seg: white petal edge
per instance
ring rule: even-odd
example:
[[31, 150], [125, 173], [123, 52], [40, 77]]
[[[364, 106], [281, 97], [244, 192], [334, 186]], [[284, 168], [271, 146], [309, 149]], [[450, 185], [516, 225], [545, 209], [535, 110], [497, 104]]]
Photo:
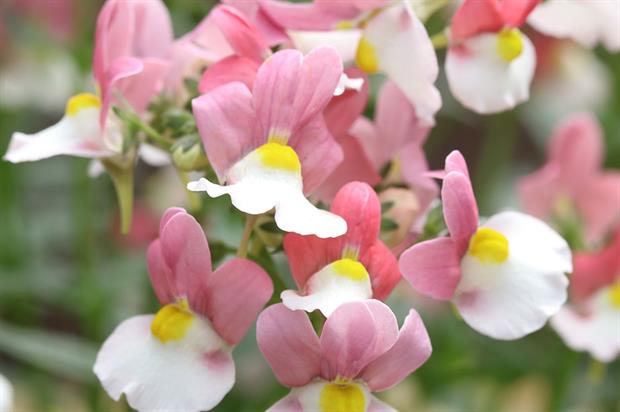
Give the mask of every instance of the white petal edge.
[[139, 157], [146, 163], [151, 166], [158, 167], [162, 167], [167, 166], [171, 164], [170, 153], [150, 144], [143, 143], [139, 146], [138, 153]]
[[572, 270], [571, 255], [567, 243], [545, 223], [533, 217], [517, 212], [503, 212], [490, 218], [483, 226], [496, 230], [505, 236], [509, 243], [509, 255], [507, 261], [500, 264], [483, 264], [476, 258], [466, 254], [461, 263], [462, 275], [461, 280], [456, 289], [454, 301], [465, 322], [476, 331], [493, 338], [503, 340], [518, 339], [543, 327], [549, 318], [558, 312], [567, 299], [568, 278], [564, 275]]
[[480, 114], [490, 114], [508, 110], [529, 99], [529, 92], [536, 65], [536, 57], [535, 50], [530, 40], [522, 33], [523, 47], [521, 55], [509, 63], [501, 58], [496, 51], [496, 34], [483, 34], [471, 38], [463, 42], [461, 46], [449, 48], [446, 57], [445, 67], [449, 88], [454, 97], [465, 107]]
[[328, 45], [334, 47], [341, 57], [344, 63], [346, 63], [354, 60], [356, 55], [357, 49], [361, 35], [361, 30], [355, 29], [347, 29], [345, 30], [321, 31], [302, 31], [288, 30], [287, 33], [295, 48], [305, 54], [318, 47]]
[[108, 394], [117, 401], [124, 392], [130, 406], [139, 411], [150, 411], [163, 410], [188, 412], [209, 410], [216, 406], [231, 389], [235, 380], [235, 367], [229, 350], [221, 349], [216, 357], [209, 358], [208, 354], [222, 347], [221, 340], [203, 320], [195, 318], [187, 337], [181, 341], [162, 344], [149, 332], [154, 315], [139, 315], [123, 321], [104, 343], [98, 354], [94, 367], [94, 371]]

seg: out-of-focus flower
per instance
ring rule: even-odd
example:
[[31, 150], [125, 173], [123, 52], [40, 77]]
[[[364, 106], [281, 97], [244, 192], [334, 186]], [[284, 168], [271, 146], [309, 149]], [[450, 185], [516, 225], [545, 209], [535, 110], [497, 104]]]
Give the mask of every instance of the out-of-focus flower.
[[130, 231], [126, 235], [121, 234], [119, 229], [121, 217], [119, 212], [114, 215], [112, 229], [115, 237], [115, 241], [120, 245], [133, 249], [143, 251], [153, 240], [157, 238], [159, 225], [158, 216], [151, 208], [148, 204], [139, 201], [133, 203], [132, 223]]
[[582, 252], [576, 252], [574, 256], [574, 270], [571, 280], [571, 291], [572, 303], [564, 306], [551, 320], [551, 324], [568, 346], [575, 350], [586, 350], [596, 359], [603, 362], [609, 362], [615, 359], [620, 352], [620, 231], [617, 228], [616, 234], [610, 244], [600, 251], [592, 253]]
[[346, 232], [346, 222], [338, 216], [318, 209], [306, 199], [305, 194], [311, 193], [334, 169], [342, 159], [342, 151], [327, 129], [322, 112], [332, 97], [342, 73], [342, 64], [339, 56], [333, 48], [323, 46], [304, 56], [297, 50], [284, 50], [276, 53], [263, 63], [257, 73], [252, 92], [242, 83], [234, 82], [223, 85], [200, 97], [193, 100], [193, 110], [209, 161], [223, 185], [214, 184], [203, 178], [188, 185], [188, 190], [205, 191], [214, 198], [228, 193], [235, 208], [250, 214], [261, 214], [275, 208], [275, 221], [280, 229], [306, 235], [314, 234], [320, 237], [336, 237]]
[[396, 223], [397, 227], [391, 230], [385, 230], [381, 232], [381, 238], [390, 248], [395, 248], [407, 239], [416, 219], [420, 216], [421, 210], [419, 201], [415, 194], [410, 190], [405, 188], [391, 187], [379, 193], [379, 197], [382, 204], [390, 204], [389, 209], [383, 214], [383, 218], [387, 218]]
[[531, 41], [518, 30], [539, 0], [465, 0], [452, 18], [450, 29], [450, 45], [446, 59], [445, 68], [450, 90], [457, 100], [466, 107], [479, 113], [486, 114], [508, 110], [529, 99], [529, 89], [536, 65], [536, 54]]
[[4, 375], [0, 374], [0, 412], [9, 412], [13, 410], [14, 395], [13, 394], [13, 387], [9, 381]]
[[76, 15], [77, 5], [74, 0], [57, 0], [53, 1], [43, 0], [9, 0], [7, 3], [9, 8], [13, 8], [18, 12], [27, 14], [35, 19], [40, 27], [44, 28], [47, 34], [51, 34], [57, 41], [68, 42], [73, 39], [76, 31]]
[[161, 1], [139, 2], [130, 2], [118, 0], [108, 0], [98, 16], [93, 61], [93, 69], [100, 96], [84, 93], [74, 96], [67, 102], [65, 116], [56, 124], [40, 132], [30, 135], [14, 133], [4, 159], [13, 162], [33, 161], [64, 154], [92, 158], [110, 157], [122, 153], [122, 135], [119, 121], [109, 109], [111, 104], [116, 101], [116, 92], [140, 114], [145, 109], [153, 95], [160, 90], [168, 65], [162, 58], [171, 41], [172, 31], [169, 15]]
[[386, 298], [401, 278], [396, 258], [385, 244], [378, 239], [381, 216], [381, 210], [378, 197], [369, 185], [359, 182], [351, 182], [341, 188], [332, 203], [331, 212], [343, 217], [347, 223], [348, 230], [345, 235], [331, 239], [320, 239], [314, 236], [300, 236], [296, 234], [287, 234], [284, 239], [284, 248], [290, 264], [292, 273], [300, 292], [289, 290], [282, 292], [281, 298], [285, 306], [294, 310], [301, 309], [309, 312], [318, 309], [327, 317], [343, 303], [368, 299], [372, 297], [382, 300]]
[[497, 339], [517, 339], [542, 327], [548, 319], [557, 312], [566, 300], [568, 281], [565, 274], [572, 271], [571, 255], [568, 245], [560, 236], [544, 223], [533, 217], [516, 212], [503, 212], [493, 216], [478, 227], [478, 211], [465, 161], [461, 154], [455, 151], [446, 158], [445, 175], [442, 190], [444, 217], [451, 237], [442, 237], [416, 244], [401, 255], [400, 266], [403, 276], [420, 292], [439, 300], [452, 300], [466, 323], [478, 332]]
[[162, 217], [159, 238], [150, 245], [148, 252], [148, 264], [153, 288], [158, 299], [163, 306], [156, 315], [142, 315], [130, 318], [119, 325], [102, 346], [94, 366], [95, 373], [110, 396], [117, 401], [124, 392], [130, 406], [141, 411], [164, 410], [202, 411], [214, 408], [232, 387], [235, 380], [235, 370], [231, 353], [233, 348], [242, 338], [263, 306], [271, 296], [273, 287], [267, 274], [256, 263], [243, 259], [229, 260], [212, 273], [209, 247], [201, 226], [181, 208], [171, 208]]
[[260, 7], [258, 0], [223, 0], [223, 3], [231, 6], [242, 12], [259, 30], [263, 36], [271, 46], [287, 42], [288, 38], [284, 30], [273, 22], [264, 12]]
[[432, 349], [428, 334], [418, 314], [412, 308], [399, 332], [395, 316], [387, 306], [375, 299], [361, 302], [350, 302], [339, 307], [325, 322], [320, 338], [316, 335], [306, 314], [301, 311], [291, 311], [281, 304], [271, 306], [261, 313], [257, 322], [257, 339], [259, 347], [280, 383], [293, 389], [289, 394], [270, 408], [269, 412], [286, 412], [318, 410], [332, 410], [354, 412], [372, 411], [394, 412], [393, 408], [375, 398], [371, 392], [381, 391], [394, 386], [423, 364], [430, 356]]
[[602, 43], [609, 51], [620, 51], [620, 0], [548, 0], [537, 6], [528, 18], [528, 23], [537, 30], [549, 36], [561, 38], [569, 38], [587, 47], [592, 48], [598, 43]]
[[441, 97], [434, 85], [438, 75], [438, 65], [434, 49], [425, 28], [412, 9], [409, 1], [399, 1], [392, 4], [384, 0], [327, 2], [318, 0], [310, 4], [296, 4], [272, 0], [259, 0], [261, 8], [275, 22], [285, 28], [294, 46], [302, 51], [308, 51], [320, 45], [330, 45], [338, 49], [345, 63], [354, 60], [359, 68], [369, 73], [383, 72], [399, 87], [416, 108], [418, 119], [424, 126], [434, 125], [434, 116], [441, 106]]
[[587, 240], [592, 241], [600, 240], [612, 227], [620, 221], [620, 172], [600, 171], [603, 160], [603, 148], [600, 128], [595, 118], [590, 114], [583, 113], [569, 116], [554, 130], [549, 146], [547, 164], [536, 172], [523, 178], [519, 184], [519, 192], [525, 210], [539, 218], [555, 222], [561, 225], [571, 220], [578, 219], [578, 223], [582, 223]]

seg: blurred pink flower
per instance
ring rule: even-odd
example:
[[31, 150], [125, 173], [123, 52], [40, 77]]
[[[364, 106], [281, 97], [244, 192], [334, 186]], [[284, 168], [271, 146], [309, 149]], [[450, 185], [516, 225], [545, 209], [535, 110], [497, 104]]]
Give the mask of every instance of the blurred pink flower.
[[282, 230], [295, 232], [304, 235], [314, 234], [320, 237], [336, 237], [346, 232], [346, 223], [342, 218], [316, 208], [304, 197], [319, 186], [342, 160], [342, 151], [327, 128], [322, 114], [338, 85], [342, 74], [342, 63], [334, 48], [322, 47], [304, 56], [297, 50], [281, 50], [265, 61], [258, 70], [252, 92], [241, 82], [227, 83], [193, 100], [193, 110], [208, 158], [222, 185], [214, 184], [203, 178], [188, 185], [189, 190], [206, 192], [213, 197], [229, 194], [235, 208], [250, 214], [261, 214], [275, 208], [275, 222]]
[[566, 300], [568, 281], [564, 274], [571, 271], [571, 255], [567, 244], [559, 235], [542, 222], [530, 216], [515, 212], [503, 212], [493, 216], [478, 227], [478, 211], [465, 160], [458, 151], [454, 151], [446, 158], [444, 179], [441, 193], [444, 217], [450, 236], [433, 239], [416, 244], [401, 255], [399, 264], [402, 274], [418, 292], [440, 300], [452, 300], [466, 323], [479, 332], [497, 339], [517, 339], [542, 327], [549, 317], [556, 313]]
[[578, 218], [583, 225], [583, 231], [588, 241], [598, 241], [620, 221], [620, 172], [601, 171], [603, 159], [603, 145], [600, 128], [596, 119], [591, 114], [581, 113], [569, 117], [556, 127], [549, 142], [547, 164], [537, 171], [521, 179], [518, 187], [521, 200], [526, 211], [542, 219], [553, 221]]
[[235, 379], [235, 370], [231, 353], [234, 346], [241, 340], [263, 306], [271, 296], [273, 289], [269, 276], [256, 263], [243, 259], [231, 259], [212, 272], [209, 247], [202, 228], [194, 218], [182, 209], [172, 208], [166, 211], [160, 223], [160, 237], [151, 244], [148, 251], [148, 263], [151, 280], [156, 296], [163, 306], [156, 315], [140, 315], [123, 321], [104, 343], [97, 356], [94, 371], [109, 395], [117, 401], [124, 392], [130, 407], [140, 410], [159, 409], [193, 411], [209, 410], [216, 406], [233, 386]]
[[313, 329], [307, 314], [301, 311], [292, 311], [281, 304], [273, 305], [262, 312], [257, 322], [257, 340], [259, 347], [280, 383], [293, 389], [289, 394], [270, 408], [268, 412], [323, 410], [322, 405], [328, 405], [335, 410], [382, 412], [395, 410], [374, 397], [371, 392], [383, 391], [397, 384], [427, 361], [432, 351], [431, 343], [423, 323], [416, 311], [411, 309], [399, 332], [396, 317], [386, 305], [375, 299], [359, 302], [350, 302], [339, 307], [326, 321], [319, 339]]
[[318, 308], [326, 317], [330, 315], [338, 306], [346, 302], [368, 299], [372, 297], [382, 300], [386, 299], [401, 278], [396, 258], [385, 244], [378, 239], [381, 219], [381, 208], [378, 197], [371, 187], [362, 182], [351, 182], [341, 188], [332, 202], [331, 212], [340, 216], [347, 222], [348, 231], [345, 235], [331, 239], [320, 239], [314, 236], [302, 236], [295, 234], [287, 234], [284, 239], [284, 248], [299, 292], [288, 290], [283, 292], [281, 296], [284, 305], [293, 310], [302, 309], [310, 312]]
[[536, 57], [533, 45], [518, 29], [525, 21], [528, 15], [540, 0], [464, 0], [453, 17], [450, 28], [450, 45], [446, 59], [445, 68], [450, 90], [457, 100], [466, 107], [479, 113], [486, 114], [508, 110], [529, 99], [529, 89], [536, 65]]
[[264, 12], [259, 6], [258, 0], [223, 0], [223, 3], [231, 6], [237, 9], [245, 15], [258, 29], [269, 44], [271, 46], [287, 42], [288, 38], [284, 30], [273, 22]]

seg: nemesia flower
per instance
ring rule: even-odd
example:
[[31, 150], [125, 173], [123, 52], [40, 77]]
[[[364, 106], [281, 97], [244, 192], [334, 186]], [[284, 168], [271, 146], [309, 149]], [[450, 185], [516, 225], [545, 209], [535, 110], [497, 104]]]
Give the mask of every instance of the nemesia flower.
[[258, 28], [262, 35], [268, 42], [270, 46], [285, 43], [287, 40], [287, 36], [283, 29], [272, 22], [270, 18], [266, 16], [263, 10], [259, 7], [258, 0], [223, 0], [224, 4], [234, 7], [241, 12]]
[[452, 93], [463, 106], [482, 114], [496, 113], [510, 109], [527, 100], [529, 96], [529, 89], [536, 65], [536, 57], [533, 45], [518, 29], [525, 21], [528, 15], [540, 0], [464, 0], [452, 19], [450, 30], [450, 46], [446, 57], [445, 68], [449, 86]]
[[271, 296], [273, 289], [270, 278], [256, 263], [243, 259], [231, 259], [212, 272], [208, 242], [201, 227], [194, 218], [180, 208], [169, 208], [161, 219], [160, 237], [151, 244], [148, 250], [148, 263], [152, 286], [158, 299], [163, 306], [155, 315], [138, 315], [122, 322], [104, 343], [98, 354], [94, 367], [95, 373], [110, 396], [117, 401], [124, 392], [130, 406], [140, 411], [167, 410], [198, 411], [209, 410], [216, 406], [233, 386], [235, 379], [235, 368], [231, 354], [233, 348], [242, 338], [263, 306]]
[[302, 236], [295, 234], [286, 234], [283, 244], [299, 292], [288, 290], [282, 292], [281, 296], [283, 304], [292, 310], [301, 309], [309, 312], [318, 309], [327, 317], [342, 303], [373, 298], [384, 300], [399, 281], [401, 276], [396, 259], [387, 246], [378, 239], [380, 227], [381, 209], [377, 195], [369, 185], [359, 182], [351, 182], [341, 188], [335, 197], [330, 211], [340, 216], [347, 222], [348, 232], [342, 236], [331, 239], [320, 239], [314, 236]]
[[610, 51], [620, 51], [620, 2], [616, 0], [547, 0], [536, 7], [528, 18], [528, 23], [537, 30], [547, 35], [554, 37], [571, 39], [587, 47], [592, 48], [598, 43], [602, 43]]
[[542, 327], [550, 316], [555, 314], [566, 300], [568, 281], [564, 274], [572, 271], [570, 250], [566, 242], [545, 223], [525, 214], [509, 211], [494, 215], [479, 226], [477, 207], [464, 158], [457, 150], [446, 157], [445, 174], [441, 195], [443, 204], [444, 218], [451, 236], [438, 238], [416, 244], [402, 254], [399, 263], [402, 274], [419, 293], [441, 300], [451, 300], [466, 323], [475, 330], [496, 339], [517, 339]]
[[145, 110], [152, 97], [160, 90], [168, 65], [163, 56], [172, 38], [170, 18], [163, 2], [158, 0], [146, 2], [133, 2], [118, 0], [107, 0], [98, 16], [93, 61], [93, 71], [100, 95], [81, 93], [70, 98], [66, 106], [65, 116], [56, 124], [40, 132], [30, 135], [17, 132], [13, 135], [4, 159], [11, 162], [34, 161], [62, 154], [91, 158], [99, 158], [113, 156], [122, 152], [122, 137], [117, 119], [111, 114], [109, 108], [118, 92], [139, 113]]
[[434, 116], [441, 106], [441, 97], [434, 85], [438, 75], [438, 65], [434, 49], [424, 25], [416, 16], [409, 1], [390, 2], [383, 0], [364, 1], [352, 0], [333, 2], [318, 0], [310, 4], [296, 4], [273, 0], [258, 0], [262, 9], [274, 22], [285, 28], [294, 46], [304, 52], [321, 45], [330, 45], [338, 49], [345, 62], [354, 60], [359, 68], [369, 73], [384, 73], [399, 87], [416, 108], [420, 122], [426, 126], [433, 126]]
[[576, 252], [574, 256], [574, 270], [571, 280], [571, 288], [572, 302], [562, 307], [560, 311], [550, 320], [552, 326], [568, 346], [575, 350], [584, 350], [589, 352], [593, 357], [602, 362], [612, 362], [620, 353], [620, 336], [618, 329], [620, 322], [620, 229], [618, 229], [611, 243], [602, 250], [594, 253]]
[[617, 203], [620, 198], [620, 172], [600, 170], [603, 160], [603, 145], [600, 128], [596, 119], [591, 114], [581, 113], [569, 117], [559, 124], [553, 133], [548, 149], [548, 159], [546, 165], [530, 175], [523, 178], [519, 183], [519, 192], [525, 211], [543, 219], [561, 223], [565, 220], [578, 218], [583, 224], [583, 230], [588, 240], [593, 241], [600, 239], [616, 224], [620, 221], [620, 210]]
[[235, 208], [250, 214], [261, 214], [275, 208], [275, 222], [280, 229], [306, 235], [314, 234], [320, 237], [333, 237], [346, 233], [346, 222], [338, 216], [318, 209], [306, 199], [304, 193], [311, 193], [334, 169], [342, 159], [342, 152], [326, 127], [322, 112], [330, 100], [342, 74], [341, 59], [331, 47], [321, 47], [304, 56], [296, 50], [283, 50], [268, 58], [259, 69], [251, 92], [244, 84], [237, 82], [225, 84], [193, 100], [193, 111], [206, 153], [222, 185], [215, 184], [204, 178], [188, 184], [188, 190], [205, 191], [214, 198], [228, 193]]
[[361, 302], [350, 302], [339, 307], [326, 321], [319, 339], [314, 331], [307, 315], [301, 311], [291, 311], [281, 304], [271, 306], [262, 312], [257, 322], [257, 340], [259, 347], [280, 383], [293, 389], [289, 394], [270, 408], [267, 412], [318, 412], [337, 411], [358, 412], [394, 412], [393, 408], [375, 398], [371, 392], [383, 391], [397, 384], [423, 364], [429, 357], [432, 350], [430, 341], [423, 323], [416, 311], [411, 309], [399, 332], [395, 316], [386, 305], [375, 299]]
[[394, 250], [398, 251], [398, 246], [410, 237], [410, 233], [415, 221], [419, 218], [422, 211], [420, 206], [420, 202], [414, 193], [410, 189], [395, 187], [391, 187], [384, 190], [379, 193], [379, 198], [382, 204], [388, 203], [392, 206], [385, 212], [383, 216], [390, 219], [399, 226], [393, 230], [385, 231], [381, 231], [381, 239]]

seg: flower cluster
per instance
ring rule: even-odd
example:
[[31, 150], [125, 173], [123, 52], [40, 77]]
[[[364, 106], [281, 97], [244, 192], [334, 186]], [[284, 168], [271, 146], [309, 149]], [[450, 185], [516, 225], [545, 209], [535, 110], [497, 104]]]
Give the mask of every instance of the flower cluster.
[[[431, 355], [431, 341], [419, 314], [412, 308], [399, 331], [396, 317], [384, 302], [403, 277], [419, 293], [441, 301], [451, 301], [464, 321], [475, 331], [498, 340], [514, 340], [541, 329], [549, 320], [571, 348], [588, 350], [605, 362], [617, 356], [620, 344], [612, 329], [620, 314], [619, 209], [620, 175], [601, 171], [601, 142], [596, 122], [585, 114], [568, 120], [553, 134], [548, 164], [519, 184], [526, 213], [505, 210], [488, 218], [480, 216], [466, 161], [458, 150], [447, 155], [444, 169], [430, 172], [423, 148], [443, 101], [435, 84], [440, 70], [435, 49], [447, 47], [445, 67], [449, 90], [463, 106], [483, 115], [508, 110], [527, 100], [537, 58], [533, 44], [519, 29], [528, 21], [545, 34], [574, 37], [590, 46], [601, 40], [609, 49], [619, 50], [617, 23], [599, 24], [596, 17], [619, 12], [590, 2], [575, 4], [558, 0], [464, 0], [452, 16], [448, 29], [430, 37], [423, 22], [446, 3], [441, 1], [342, 0], [296, 3], [274, 0], [229, 0], [213, 8], [194, 30], [174, 40], [170, 17], [162, 1], [106, 0], [97, 20], [93, 65], [96, 94], [84, 93], [69, 98], [63, 119], [33, 136], [15, 132], [4, 158], [11, 162], [33, 161], [61, 154], [93, 158], [93, 170], [104, 168], [115, 183], [125, 232], [130, 228], [134, 169], [139, 158], [157, 166], [174, 168], [184, 177], [189, 197], [204, 191], [209, 198], [226, 197], [246, 222], [236, 257], [225, 259], [215, 271], [199, 208], [169, 208], [161, 218], [158, 238], [148, 247], [147, 262], [154, 293], [162, 306], [156, 314], [135, 316], [121, 323], [102, 346], [93, 369], [107, 393], [116, 400], [124, 394], [130, 406], [141, 411], [196, 411], [213, 409], [235, 385], [233, 350], [256, 320], [257, 344], [280, 383], [292, 389], [271, 411], [393, 411], [371, 393], [393, 387], [422, 365]], [[288, 289], [261, 257], [281, 252], [285, 255], [297, 290]], [[364, 117], [373, 88], [378, 89], [373, 120]], [[594, 17], [568, 28], [570, 21], [561, 17], [583, 13]], [[565, 231], [569, 227], [585, 228], [578, 241]], [[574, 270], [572, 287], [567, 276]]]

